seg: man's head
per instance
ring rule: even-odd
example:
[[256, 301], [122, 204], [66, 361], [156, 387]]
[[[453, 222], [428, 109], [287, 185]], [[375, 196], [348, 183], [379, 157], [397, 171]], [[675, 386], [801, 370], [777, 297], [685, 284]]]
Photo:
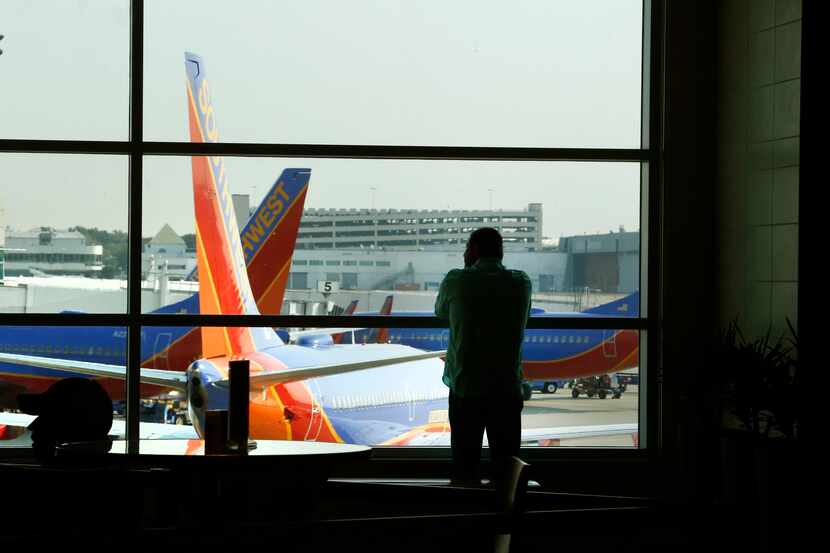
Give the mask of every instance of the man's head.
[[36, 455], [43, 458], [54, 457], [56, 446], [61, 443], [105, 440], [112, 425], [112, 402], [105, 390], [93, 379], [72, 377], [54, 383], [42, 394], [18, 394], [18, 403], [22, 412], [38, 416], [28, 427], [32, 434], [32, 445]]
[[468, 240], [464, 255], [465, 267], [473, 266], [481, 257], [491, 257], [499, 260], [503, 260], [503, 244], [502, 237], [496, 229], [489, 227], [482, 227], [472, 232]]

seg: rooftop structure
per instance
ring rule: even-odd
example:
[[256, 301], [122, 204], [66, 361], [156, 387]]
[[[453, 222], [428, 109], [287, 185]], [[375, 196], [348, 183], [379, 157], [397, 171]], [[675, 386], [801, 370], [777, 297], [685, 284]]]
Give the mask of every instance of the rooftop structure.
[[503, 235], [506, 251], [535, 251], [542, 248], [542, 203], [530, 203], [526, 209], [516, 210], [428, 210], [384, 209], [306, 209], [301, 220], [296, 248], [300, 250], [307, 249], [346, 249], [421, 250], [463, 250], [468, 236], [473, 230], [483, 227], [495, 227]]
[[182, 280], [196, 268], [196, 257], [194, 252], [188, 252], [186, 242], [166, 223], [159, 231], [144, 247], [142, 254], [142, 278], [158, 278], [163, 272], [172, 280]]

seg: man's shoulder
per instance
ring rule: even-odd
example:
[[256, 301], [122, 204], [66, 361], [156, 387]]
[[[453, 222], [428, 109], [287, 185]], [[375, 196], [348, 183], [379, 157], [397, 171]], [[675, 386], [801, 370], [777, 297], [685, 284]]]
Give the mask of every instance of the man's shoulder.
[[456, 268], [457, 269], [452, 269], [445, 274], [444, 281], [447, 282], [455, 281], [463, 277], [465, 273], [465, 270]]
[[507, 269], [513, 279], [524, 284], [529, 285], [531, 284], [531, 280], [528, 275], [524, 271], [516, 269]]
[[451, 269], [445, 276], [442, 283], [442, 287], [445, 288], [448, 286], [452, 286], [456, 284], [463, 278], [464, 274], [464, 269]]

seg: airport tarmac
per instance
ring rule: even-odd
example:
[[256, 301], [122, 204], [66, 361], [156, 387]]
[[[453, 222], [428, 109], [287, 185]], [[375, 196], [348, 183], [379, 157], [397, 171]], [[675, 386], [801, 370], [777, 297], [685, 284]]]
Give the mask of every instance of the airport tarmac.
[[[630, 384], [619, 399], [613, 399], [609, 396], [605, 399], [582, 397], [572, 398], [570, 388], [559, 389], [554, 395], [534, 392], [531, 399], [525, 402], [522, 414], [522, 428], [556, 427], [632, 423], [638, 423], [639, 399], [638, 386]], [[562, 440], [559, 446], [590, 447], [634, 447], [635, 443], [630, 435], [620, 435], [603, 437]]]

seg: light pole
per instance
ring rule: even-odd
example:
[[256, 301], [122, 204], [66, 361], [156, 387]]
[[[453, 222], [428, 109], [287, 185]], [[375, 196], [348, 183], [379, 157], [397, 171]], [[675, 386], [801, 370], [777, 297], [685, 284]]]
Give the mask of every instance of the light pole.
[[375, 199], [376, 187], [370, 187], [371, 195], [371, 209], [374, 210], [375, 208]]
[[491, 188], [488, 189], [489, 195], [489, 208], [491, 212], [493, 209], [493, 189]]

